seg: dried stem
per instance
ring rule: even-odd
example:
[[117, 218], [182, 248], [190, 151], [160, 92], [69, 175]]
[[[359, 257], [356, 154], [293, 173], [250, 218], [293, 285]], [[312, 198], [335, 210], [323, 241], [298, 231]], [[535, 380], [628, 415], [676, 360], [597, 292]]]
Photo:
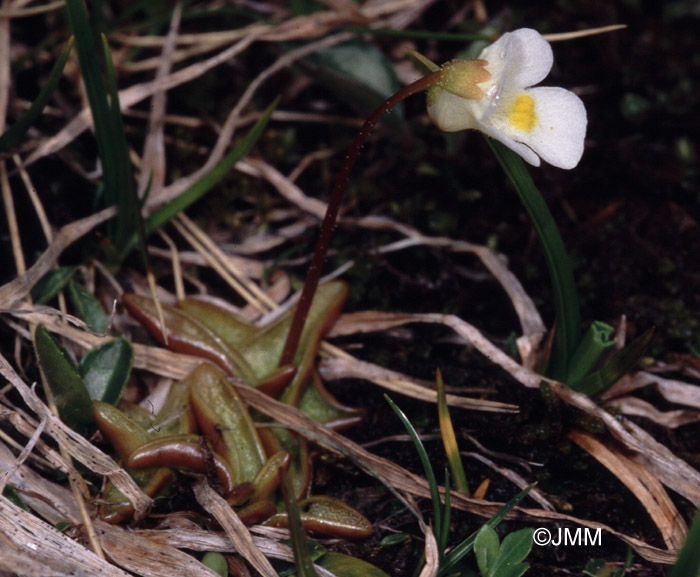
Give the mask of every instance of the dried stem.
[[362, 145], [381, 117], [401, 101], [414, 94], [426, 90], [435, 84], [443, 71], [438, 70], [401, 89], [382, 103], [368, 118], [358, 132], [349, 148], [334, 185], [323, 221], [321, 231], [291, 325], [279, 363], [280, 366], [291, 364], [295, 356], [308, 312], [314, 297], [321, 275], [345, 190], [348, 182], [351, 170], [359, 154]]

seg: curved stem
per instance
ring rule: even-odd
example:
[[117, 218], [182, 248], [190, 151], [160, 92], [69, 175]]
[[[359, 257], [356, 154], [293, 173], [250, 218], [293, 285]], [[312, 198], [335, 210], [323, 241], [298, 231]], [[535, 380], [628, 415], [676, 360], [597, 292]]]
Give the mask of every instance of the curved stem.
[[305, 321], [319, 282], [338, 215], [351, 170], [359, 154], [362, 145], [381, 117], [401, 101], [414, 94], [425, 90], [434, 85], [443, 71], [437, 70], [403, 88], [384, 101], [368, 118], [358, 132], [348, 150], [332, 191], [312, 259], [279, 363], [280, 366], [291, 364], [294, 359]]

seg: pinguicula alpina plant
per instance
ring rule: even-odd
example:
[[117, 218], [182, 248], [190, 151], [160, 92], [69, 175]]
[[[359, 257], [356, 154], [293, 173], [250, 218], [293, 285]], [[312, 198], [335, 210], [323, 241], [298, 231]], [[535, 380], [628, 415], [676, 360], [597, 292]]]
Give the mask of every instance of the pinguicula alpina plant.
[[606, 370], [593, 371], [602, 355], [612, 344], [612, 328], [600, 322], [593, 323], [584, 338], [582, 334], [578, 297], [570, 260], [554, 219], [521, 160], [538, 167], [542, 159], [555, 167], [570, 169], [578, 164], [583, 154], [587, 117], [583, 103], [574, 93], [560, 87], [534, 87], [552, 70], [553, 54], [550, 44], [534, 29], [521, 29], [503, 35], [494, 43], [484, 49], [477, 59], [452, 61], [440, 67], [420, 55], [415, 55], [430, 73], [388, 97], [367, 119], [351, 144], [332, 191], [314, 254], [279, 364], [283, 366], [293, 359], [306, 316], [318, 283], [349, 176], [362, 144], [383, 114], [411, 95], [427, 90], [427, 112], [439, 129], [448, 132], [475, 129], [485, 134], [496, 157], [514, 185], [543, 245], [553, 288], [553, 298], [556, 315], [556, 335], [551, 352], [542, 365], [543, 373], [590, 395], [596, 394], [611, 384], [633, 365], [654, 333], [647, 332], [619, 355]]

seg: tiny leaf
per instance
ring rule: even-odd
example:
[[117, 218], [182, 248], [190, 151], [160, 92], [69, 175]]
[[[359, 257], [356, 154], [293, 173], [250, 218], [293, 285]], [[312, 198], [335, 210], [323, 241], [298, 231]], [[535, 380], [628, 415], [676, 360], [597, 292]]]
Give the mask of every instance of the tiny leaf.
[[492, 570], [499, 555], [499, 539], [496, 531], [487, 525], [483, 525], [479, 530], [474, 541], [474, 550], [480, 572], [484, 577], [492, 575]]
[[[400, 86], [393, 67], [385, 55], [372, 44], [358, 40], [354, 40], [318, 51], [303, 60], [305, 67], [310, 68], [314, 79], [324, 84], [342, 100], [367, 116], [384, 100], [399, 90]], [[387, 121], [394, 129], [402, 124], [403, 108], [397, 105], [392, 114], [387, 117]]]
[[343, 554], [335, 552], [328, 552], [320, 558], [317, 564], [330, 571], [338, 577], [389, 577], [385, 572], [365, 561]]
[[202, 559], [202, 564], [204, 565], [218, 574], [222, 577], [226, 577], [228, 574], [228, 565], [225, 557], [220, 552], [210, 552], [205, 553]]
[[491, 569], [492, 573], [495, 577], [518, 577], [526, 571], [529, 565], [522, 562], [530, 552], [533, 542], [533, 529], [526, 528], [507, 535], [502, 542], [497, 560]]
[[30, 292], [33, 302], [38, 305], [45, 304], [51, 301], [67, 284], [77, 269], [76, 265], [68, 267], [62, 267], [50, 270], [33, 286]]
[[35, 349], [44, 382], [50, 390], [61, 418], [65, 424], [77, 432], [84, 433], [92, 423], [92, 403], [87, 389], [75, 368], [74, 364], [64, 349], [57, 344], [43, 325], [39, 325], [36, 330], [35, 339]]
[[101, 305], [97, 299], [82, 285], [71, 280], [68, 284], [69, 293], [78, 317], [82, 319], [94, 332], [101, 334], [106, 331], [107, 323], [107, 318]]
[[642, 355], [647, 348], [654, 336], [656, 331], [655, 327], [650, 327], [623, 349], [615, 353], [607, 363], [599, 370], [587, 376], [573, 387], [573, 389], [589, 396], [593, 396], [599, 394], [612, 385], [629, 372]]
[[79, 372], [89, 392], [91, 399], [98, 400], [114, 405], [118, 402], [129, 377], [133, 362], [134, 355], [132, 345], [123, 337], [119, 337], [94, 348], [85, 355], [79, 366]]

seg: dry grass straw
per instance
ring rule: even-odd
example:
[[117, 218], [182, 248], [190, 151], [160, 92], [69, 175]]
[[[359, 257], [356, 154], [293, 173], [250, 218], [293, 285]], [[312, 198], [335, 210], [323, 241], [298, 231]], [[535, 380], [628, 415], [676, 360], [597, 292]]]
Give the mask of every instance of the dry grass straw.
[[[80, 516], [74, 496], [45, 470], [60, 471], [77, 482], [94, 516], [94, 503], [72, 460], [115, 483], [135, 506], [138, 518], [146, 514], [152, 502], [113, 459], [63, 425], [4, 357], [0, 357], [0, 372], [35, 416], [2, 397], [1, 419], [11, 424], [15, 432], [26, 440], [22, 449], [14, 452], [0, 439], [0, 487], [8, 484], [18, 490], [33, 512], [29, 514], [0, 496], [0, 570], [12, 572], [21, 564], [24, 575], [127, 575], [126, 571], [155, 576], [214, 575], [183, 550], [237, 552], [263, 575], [275, 575], [266, 557], [291, 560], [291, 551], [274, 537], [252, 535], [203, 480], [194, 482], [195, 498], [218, 522], [224, 533], [190, 526], [131, 531], [95, 520], [96, 535], [110, 562], [105, 561], [51, 525], [65, 520], [80, 528]], [[140, 189], [153, 177], [149, 209], [173, 198], [219, 161], [241, 123], [254, 121], [254, 115], [242, 116], [247, 105], [266, 80], [301, 57], [351, 37], [345, 33], [328, 36], [282, 56], [256, 78], [229, 115], [203, 167], [176, 182], [166, 185], [163, 124], [167, 120], [167, 91], [197, 79], [206, 72], [244, 53], [256, 43], [319, 38], [344, 24], [406, 27], [431, 1], [379, 0], [359, 5], [344, 1], [319, 14], [289, 19], [274, 25], [255, 25], [242, 29], [195, 35], [179, 35], [177, 9], [167, 37], [143, 37], [121, 34], [110, 39], [126, 46], [162, 47], [161, 56], [123, 65], [121, 70], [156, 70], [154, 79], [124, 88], [119, 94], [123, 112], [150, 97], [152, 105], [141, 166]], [[700, 474], [625, 417], [615, 418], [591, 400], [552, 381], [551, 386], [563, 402], [603, 422], [608, 434], [598, 437], [572, 430], [571, 439], [616, 475], [645, 506], [668, 548], [662, 550], [603, 524], [555, 512], [544, 495], [536, 493], [540, 508], [520, 508], [511, 515], [533, 522], [570, 523], [603, 530], [629, 544], [639, 555], [653, 562], [670, 563], [687, 530], [665, 489], [671, 489], [695, 503], [700, 502]], [[394, 233], [398, 239], [376, 250], [382, 254], [422, 246], [475, 255], [503, 288], [521, 323], [522, 335], [518, 342], [524, 363], [519, 364], [493, 344], [478, 329], [454, 315], [362, 312], [342, 316], [331, 335], [349, 335], [390, 330], [408, 324], [424, 323], [442, 325], [513, 377], [512, 386], [538, 387], [543, 378], [532, 371], [545, 327], [532, 301], [501, 257], [485, 247], [446, 238], [427, 237], [412, 227], [384, 218], [341, 219], [341, 226]], [[27, 324], [42, 323], [73, 345], [86, 350], [107, 339], [70, 324], [70, 317], [59, 311], [33, 305], [25, 298], [39, 279], [58, 263], [63, 250], [115, 214], [112, 208], [65, 226], [52, 237], [44, 218], [41, 223], [50, 245], [36, 263], [24, 271], [19, 225], [12, 234], [18, 277], [0, 288], [0, 312], [18, 334], [28, 338]], [[196, 251], [186, 254], [154, 248], [151, 253], [191, 265], [212, 267], [251, 307], [252, 317], [275, 310], [288, 293], [288, 278], [266, 290], [256, 282], [264, 265], [255, 255], [288, 242], [284, 229], [245, 242], [245, 257], [229, 255], [183, 214], [174, 227]], [[415, 497], [430, 498], [426, 480], [378, 456], [313, 421], [298, 410], [268, 398], [256, 390], [238, 386], [245, 402], [328, 450], [348, 458], [401, 493]], [[319, 367], [324, 379], [363, 378], [390, 390], [435, 403], [436, 392], [418, 379], [357, 359], [326, 343]], [[240, 171], [268, 182], [290, 203], [297, 222], [289, 227], [298, 231], [323, 214], [325, 203], [310, 197], [294, 182], [315, 155], [286, 176], [264, 161], [247, 159], [237, 164]], [[27, 168], [39, 159], [61, 150], [92, 125], [88, 109], [83, 110], [55, 135], [33, 141], [26, 157], [13, 159], [25, 183], [30, 183]], [[201, 360], [135, 343], [135, 367], [163, 377], [182, 378]], [[700, 408], [696, 387], [680, 381], [669, 381], [648, 373], [636, 373], [617, 386], [626, 394], [642, 386], [653, 386], [671, 402], [693, 409]], [[27, 15], [32, 11], [57, 9], [59, 1], [32, 8], [5, 0], [0, 11], [0, 87], [9, 86], [10, 19]], [[629, 396], [616, 400], [624, 413], [642, 414], [670, 427], [688, 421], [695, 410], [663, 415]], [[448, 394], [450, 406], [483, 411], [515, 411], [517, 406]], [[452, 494], [452, 506], [486, 517], [493, 515], [501, 504]], [[437, 554], [434, 535], [425, 527], [427, 565], [421, 575], [427, 577], [437, 572]], [[7, 213], [11, 217], [12, 193], [4, 160], [0, 160], [0, 180]], [[477, 454], [472, 454], [521, 487], [525, 478]], [[277, 112], [275, 118], [323, 122], [324, 116]], [[0, 89], [0, 129], [4, 121], [10, 91]], [[173, 72], [173, 65], [207, 53], [215, 53]], [[44, 440], [49, 437], [71, 456], [65, 459]], [[43, 213], [37, 198], [32, 199], [38, 214]]]

